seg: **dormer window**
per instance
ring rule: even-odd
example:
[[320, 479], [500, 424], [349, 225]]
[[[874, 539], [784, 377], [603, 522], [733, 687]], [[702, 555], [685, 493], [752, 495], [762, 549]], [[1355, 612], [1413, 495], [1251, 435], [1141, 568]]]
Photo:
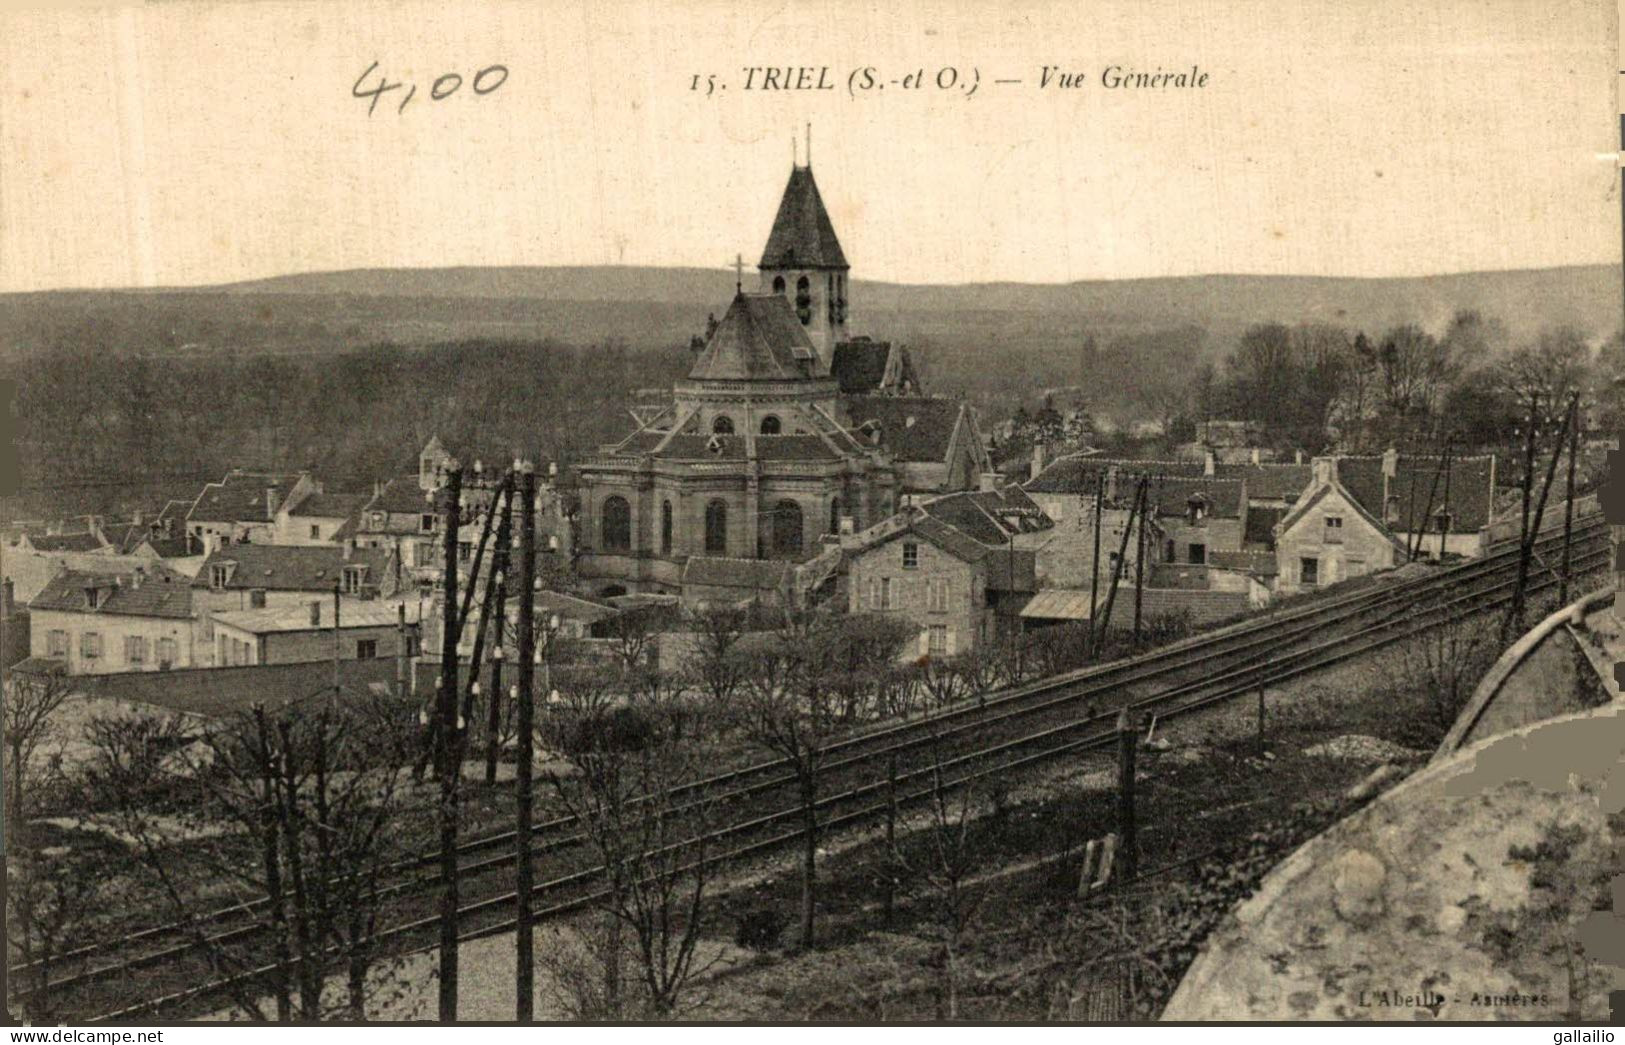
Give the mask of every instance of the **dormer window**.
[[101, 590], [94, 588], [87, 588], [86, 592], [88, 608], [92, 610], [98, 609], [103, 602], [102, 594]]
[[1207, 513], [1207, 503], [1204, 497], [1198, 495], [1187, 499], [1187, 516], [1190, 523], [1199, 523], [1203, 521]]
[[211, 587], [218, 590], [225, 588], [230, 578], [230, 567], [226, 564], [216, 564], [211, 567]]
[[436, 516], [432, 513], [423, 513], [420, 518], [420, 532], [425, 533], [433, 533], [436, 523]]
[[348, 594], [360, 594], [362, 587], [362, 581], [364, 574], [364, 567], [358, 566], [346, 566], [343, 570], [342, 583], [343, 591]]

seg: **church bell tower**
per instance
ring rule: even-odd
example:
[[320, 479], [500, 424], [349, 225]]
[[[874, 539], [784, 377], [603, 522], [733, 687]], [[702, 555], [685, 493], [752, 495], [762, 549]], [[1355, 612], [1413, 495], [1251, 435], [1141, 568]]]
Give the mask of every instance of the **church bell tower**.
[[827, 365], [835, 345], [847, 340], [848, 293], [848, 265], [813, 177], [810, 162], [805, 166], [794, 164], [759, 265], [762, 291], [784, 295]]

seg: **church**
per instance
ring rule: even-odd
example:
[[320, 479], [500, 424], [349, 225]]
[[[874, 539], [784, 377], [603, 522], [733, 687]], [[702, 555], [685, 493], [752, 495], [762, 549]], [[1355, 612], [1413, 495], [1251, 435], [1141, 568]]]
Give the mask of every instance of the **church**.
[[758, 288], [746, 293], [741, 272], [732, 301], [703, 337], [693, 338], [691, 367], [666, 404], [633, 412], [639, 427], [576, 465], [580, 507], [577, 568], [587, 588], [596, 594], [649, 593], [681, 594], [689, 601], [772, 596], [800, 564], [835, 544], [835, 536], [873, 526], [914, 501], [974, 487], [991, 466], [975, 412], [961, 399], [926, 395], [905, 348], [847, 332], [853, 306], [847, 261], [808, 164], [793, 166], [759, 264]]

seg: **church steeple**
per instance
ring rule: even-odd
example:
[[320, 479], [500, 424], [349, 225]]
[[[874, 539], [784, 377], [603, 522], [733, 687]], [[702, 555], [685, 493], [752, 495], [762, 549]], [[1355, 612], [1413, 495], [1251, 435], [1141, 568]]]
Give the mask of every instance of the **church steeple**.
[[762, 290], [785, 295], [820, 353], [827, 359], [836, 344], [846, 340], [848, 264], [809, 166], [793, 166], [759, 265]]

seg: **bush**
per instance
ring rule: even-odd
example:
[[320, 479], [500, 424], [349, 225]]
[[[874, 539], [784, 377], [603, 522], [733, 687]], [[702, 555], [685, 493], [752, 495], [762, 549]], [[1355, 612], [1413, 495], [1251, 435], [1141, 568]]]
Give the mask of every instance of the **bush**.
[[566, 731], [564, 741], [565, 752], [572, 756], [595, 753], [635, 752], [644, 750], [656, 743], [659, 734], [655, 723], [648, 714], [636, 708], [621, 706], [615, 708], [594, 710], [577, 719]]
[[784, 915], [775, 908], [760, 908], [747, 913], [739, 921], [735, 934], [735, 945], [757, 951], [766, 951], [778, 946], [787, 921]]

